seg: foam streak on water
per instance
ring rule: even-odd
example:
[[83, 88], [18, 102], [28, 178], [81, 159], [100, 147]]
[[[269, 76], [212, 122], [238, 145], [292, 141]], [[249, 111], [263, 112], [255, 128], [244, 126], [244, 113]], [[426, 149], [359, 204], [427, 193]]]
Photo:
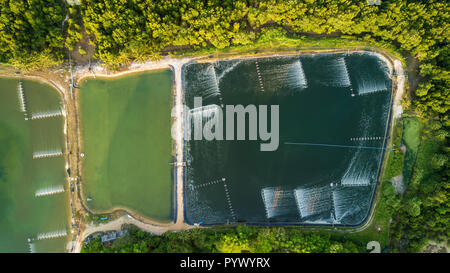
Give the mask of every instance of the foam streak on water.
[[283, 190], [277, 187], [269, 187], [261, 189], [261, 193], [265, 208], [266, 212], [266, 217], [271, 218], [284, 215], [289, 214], [295, 209], [295, 203], [293, 194], [292, 190]]
[[[233, 70], [240, 64], [242, 63], [242, 60], [240, 60], [233, 62], [231, 65], [226, 68], [218, 75], [217, 76], [217, 81], [219, 84], [223, 77]], [[220, 64], [220, 63], [221, 62], [217, 63]]]
[[263, 83], [267, 90], [274, 92], [280, 92], [283, 87], [288, 89], [294, 92], [297, 92], [303, 89], [307, 88], [307, 82], [305, 74], [300, 59], [295, 59], [297, 60], [292, 60], [275, 65], [269, 65], [265, 62], [261, 62], [261, 74], [257, 76], [262, 78]]
[[36, 251], [35, 244], [33, 243], [28, 243], [29, 247], [29, 252], [32, 253], [36, 253]]
[[[341, 186], [365, 186], [370, 185], [372, 179], [373, 173], [372, 167], [373, 163], [372, 158], [367, 153], [364, 149], [358, 149], [353, 155], [348, 166], [341, 179]], [[357, 138], [356, 142], [362, 146], [365, 140], [371, 137], [366, 137], [369, 133], [369, 128], [371, 123], [373, 119], [367, 115], [363, 115], [360, 122], [360, 126], [362, 133], [363, 137]]]
[[35, 192], [35, 196], [38, 197], [52, 195], [64, 192], [64, 187], [63, 185], [59, 185], [57, 186], [53, 186], [40, 189], [39, 189]]
[[387, 87], [385, 82], [380, 81], [366, 80], [361, 80], [361, 81], [358, 85], [358, 95], [365, 95], [377, 92], [386, 91], [387, 91]]
[[323, 212], [330, 211], [331, 207], [330, 197], [331, 189], [329, 186], [324, 186], [322, 187], [318, 187], [300, 188], [295, 190], [295, 197], [299, 212], [301, 217], [303, 218], [323, 213]]
[[346, 186], [365, 186], [370, 185], [371, 181], [371, 168], [370, 170], [371, 162], [368, 160], [363, 158], [363, 150], [359, 148], [352, 158], [348, 167], [341, 180], [341, 185]]
[[27, 112], [26, 107], [25, 97], [24, 94], [22, 82], [21, 81], [18, 83], [17, 92], [18, 90], [19, 105], [22, 112]]
[[211, 131], [211, 127], [215, 124], [212, 122], [207, 122], [219, 117], [219, 113], [220, 107], [217, 105], [213, 104], [211, 105], [210, 105], [194, 108], [190, 110], [189, 115], [190, 113], [191, 122], [194, 126], [198, 125], [198, 126], [202, 125], [203, 130], [207, 130]]
[[62, 114], [61, 108], [56, 110], [52, 110], [40, 112], [34, 113], [31, 114], [31, 119], [40, 119], [54, 117], [63, 115]]
[[294, 88], [298, 88], [302, 89], [307, 88], [307, 82], [305, 74], [300, 60], [297, 60], [291, 65], [290, 69], [286, 78], [286, 82], [287, 86]]
[[199, 76], [199, 85], [203, 87], [204, 91], [202, 95], [204, 100], [212, 97], [216, 97], [221, 95], [219, 90], [218, 81], [214, 66], [211, 63]]
[[46, 158], [51, 157], [55, 157], [63, 155], [62, 150], [60, 149], [55, 149], [53, 150], [42, 151], [34, 152], [33, 155], [33, 159]]
[[334, 73], [333, 77], [332, 84], [339, 87], [349, 87], [351, 84], [349, 75], [346, 63], [344, 58], [343, 57], [335, 59], [331, 62], [330, 66], [332, 70]]
[[344, 217], [348, 216], [355, 212], [358, 208], [357, 200], [361, 199], [360, 198], [359, 193], [356, 191], [351, 190], [351, 188], [338, 188], [333, 191], [332, 196], [335, 219], [338, 223], [342, 221]]
[[40, 233], [38, 234], [36, 239], [38, 240], [51, 239], [56, 238], [63, 237], [67, 236], [67, 231], [65, 230], [59, 230], [57, 231], [48, 232], [44, 233]]

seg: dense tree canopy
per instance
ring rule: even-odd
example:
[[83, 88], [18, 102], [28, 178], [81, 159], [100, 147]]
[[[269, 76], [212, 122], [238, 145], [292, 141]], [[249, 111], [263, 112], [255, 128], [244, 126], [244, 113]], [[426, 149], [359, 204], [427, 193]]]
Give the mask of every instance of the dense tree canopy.
[[62, 58], [63, 54], [61, 50], [64, 45], [64, 35], [63, 22], [65, 15], [65, 7], [63, 2], [58, 0], [0, 0], [0, 62], [5, 62], [14, 64], [43, 62], [48, 63], [53, 63]]
[[420, 112], [429, 113], [446, 114], [449, 108], [449, 53], [450, 19], [448, 2], [435, 0], [412, 1], [406, 0], [384, 0], [380, 6], [368, 5], [366, 1], [354, 0], [282, 0], [174, 0], [160, 1], [138, 0], [89, 0], [81, 1], [81, 6], [69, 6], [58, 0], [1, 0], [0, 13], [0, 61], [15, 64], [40, 61], [50, 63], [62, 60], [64, 46], [71, 51], [75, 43], [81, 39], [84, 26], [90, 37], [91, 43], [95, 45], [96, 56], [113, 68], [132, 59], [139, 60], [158, 59], [162, 50], [185, 48], [214, 47], [220, 49], [236, 45], [250, 45], [267, 29], [278, 27], [290, 34], [305, 35], [313, 33], [320, 34], [347, 35], [391, 43], [415, 56], [421, 63], [420, 76], [423, 81], [417, 88], [415, 105]]
[[437, 241], [447, 240], [450, 232], [450, 219], [449, 215], [450, 209], [450, 186], [449, 182], [450, 170], [448, 160], [449, 152], [447, 139], [440, 137], [442, 124], [436, 120], [425, 124], [425, 128], [422, 133], [421, 142], [415, 164], [413, 176], [408, 184], [408, 188], [401, 200], [392, 193], [386, 195], [398, 200], [389, 204], [393, 211], [392, 237], [395, 241], [398, 248], [404, 251], [419, 251], [427, 242], [430, 239]]

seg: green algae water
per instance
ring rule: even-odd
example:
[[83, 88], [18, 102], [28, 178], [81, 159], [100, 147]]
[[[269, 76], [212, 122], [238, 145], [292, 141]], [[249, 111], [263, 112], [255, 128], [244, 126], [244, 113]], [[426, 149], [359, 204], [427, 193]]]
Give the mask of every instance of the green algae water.
[[61, 108], [61, 98], [59, 92], [45, 84], [36, 81], [0, 78], [0, 248], [0, 252], [64, 252], [67, 248], [69, 228], [68, 193], [65, 173], [63, 120]]
[[162, 221], [170, 221], [173, 217], [173, 185], [171, 123], [172, 91], [172, 74], [170, 70], [159, 71], [125, 76], [113, 79], [89, 79], [84, 81], [81, 86], [80, 97], [80, 104], [84, 159], [83, 160], [83, 175], [82, 179], [84, 195], [88, 207], [97, 212], [111, 211], [116, 208], [125, 208], [150, 218]]
[[[391, 100], [391, 84], [389, 67], [379, 56], [371, 53], [354, 53], [350, 54], [323, 54], [220, 61], [212, 63], [191, 63], [185, 66], [183, 72], [185, 100], [193, 113], [203, 113], [203, 117], [214, 115], [211, 106], [234, 105], [279, 105], [279, 127], [280, 137], [278, 150], [271, 152], [260, 152], [260, 141], [221, 141], [191, 140], [186, 142], [187, 165], [185, 186], [186, 218], [189, 223], [222, 224], [239, 222], [253, 224], [312, 224], [357, 225], [364, 221], [369, 212], [376, 184], [384, 147]], [[203, 109], [194, 109], [194, 97], [203, 97]]]

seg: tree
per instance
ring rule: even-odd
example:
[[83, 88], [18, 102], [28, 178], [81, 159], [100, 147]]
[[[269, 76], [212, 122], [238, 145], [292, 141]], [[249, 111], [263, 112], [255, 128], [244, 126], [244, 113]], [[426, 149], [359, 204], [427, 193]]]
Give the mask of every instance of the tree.
[[447, 163], [448, 159], [447, 155], [443, 154], [434, 154], [431, 158], [431, 166], [435, 169], [440, 169]]

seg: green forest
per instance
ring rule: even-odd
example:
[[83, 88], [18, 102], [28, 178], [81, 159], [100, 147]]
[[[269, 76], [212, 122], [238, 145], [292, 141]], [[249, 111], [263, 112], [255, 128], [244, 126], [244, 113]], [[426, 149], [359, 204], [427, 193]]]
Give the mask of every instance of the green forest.
[[[275, 30], [283, 35], [299, 38], [320, 34], [322, 38], [329, 36], [359, 39], [366, 41], [392, 44], [406, 56], [412, 56], [420, 62], [419, 75], [421, 81], [414, 95], [415, 108], [422, 113], [441, 114], [444, 118], [449, 106], [449, 22], [449, 4], [445, 1], [430, 1], [384, 0], [380, 6], [368, 5], [366, 1], [352, 0], [290, 0], [286, 1], [264, 0], [237, 1], [225, 0], [175, 0], [159, 1], [137, 0], [82, 0], [80, 6], [71, 6], [58, 0], [0, 0], [0, 62], [22, 67], [50, 66], [63, 62], [82, 36], [87, 34], [89, 44], [95, 46], [95, 57], [103, 61], [107, 66], [114, 68], [134, 60], [159, 59], [162, 53], [172, 53], [182, 50], [210, 47], [218, 50], [241, 45], [251, 45]], [[86, 48], [76, 48], [84, 53]]]
[[[450, 104], [450, 50], [449, 46], [450, 28], [450, 9], [448, 1], [432, 0], [383, 0], [381, 5], [368, 5], [366, 1], [358, 0], [177, 0], [156, 1], [150, 0], [83, 0], [79, 6], [71, 6], [60, 0], [0, 0], [0, 63], [23, 69], [46, 69], [67, 62], [71, 51], [86, 54], [88, 47], [94, 47], [93, 59], [101, 60], [109, 69], [118, 69], [132, 61], [157, 60], [166, 54], [177, 56], [187, 53], [232, 51], [241, 47], [258, 49], [262, 44], [268, 47], [275, 38], [280, 46], [285, 41], [300, 41], [295, 49], [308, 42], [315, 44], [317, 48], [330, 46], [329, 40], [338, 41], [334, 46], [344, 46], [358, 41], [360, 45], [372, 45], [399, 54], [407, 66], [409, 74], [408, 98], [403, 102], [407, 110], [396, 128], [394, 141], [398, 146], [405, 145], [408, 153], [395, 152], [390, 154], [381, 192], [382, 210], [388, 222], [392, 219], [390, 234], [391, 249], [398, 251], [418, 251], [430, 240], [440, 241], [448, 239], [449, 227], [449, 151], [448, 138], [450, 123], [448, 112]], [[240, 249], [247, 251], [311, 251], [311, 242], [316, 242], [321, 252], [361, 250], [359, 245], [346, 245], [327, 236], [307, 235], [279, 228], [275, 229], [249, 229], [244, 231], [242, 237], [237, 229], [228, 232], [204, 231], [173, 234], [150, 238], [137, 232], [136, 237], [145, 236], [144, 245], [135, 247], [132, 239], [117, 251], [174, 251], [175, 244], [168, 242], [176, 240], [184, 242], [178, 247], [193, 251], [224, 251]], [[398, 195], [390, 182], [393, 177], [403, 173], [408, 179], [406, 193]], [[115, 251], [93, 243], [84, 250]], [[205, 245], [196, 246], [192, 236], [205, 236]], [[281, 239], [280, 234], [290, 234], [288, 239]], [[301, 246], [291, 246], [299, 242], [306, 242]]]

